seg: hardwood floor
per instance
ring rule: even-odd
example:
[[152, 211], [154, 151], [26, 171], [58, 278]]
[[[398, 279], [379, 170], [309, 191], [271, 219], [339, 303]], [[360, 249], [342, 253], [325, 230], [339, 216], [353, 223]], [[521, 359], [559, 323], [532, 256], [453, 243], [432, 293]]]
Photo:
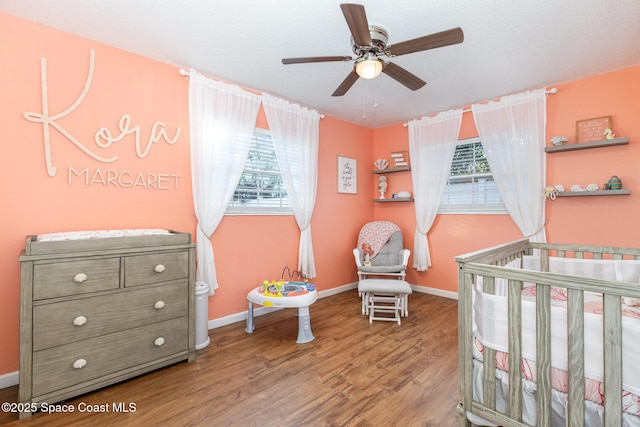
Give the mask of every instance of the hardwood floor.
[[[409, 298], [409, 317], [402, 320], [402, 325], [390, 322], [368, 322], [368, 318], [360, 314], [360, 300], [355, 290], [318, 300], [311, 308], [311, 327], [316, 340], [306, 344], [296, 344], [297, 321], [291, 308], [255, 318], [256, 329], [253, 334], [246, 334], [243, 321], [210, 331], [211, 345], [197, 353], [196, 362], [182, 363], [64, 402], [76, 410], [72, 413], [36, 414], [20, 423], [16, 414], [0, 413], [0, 424], [23, 426], [101, 425], [233, 426], [457, 426], [460, 418], [455, 409], [458, 402], [457, 353], [457, 301], [415, 292]], [[16, 402], [18, 386], [0, 390], [0, 402]], [[110, 410], [102, 413], [79, 412], [84, 405]], [[113, 412], [118, 404], [135, 406], [135, 412]]]

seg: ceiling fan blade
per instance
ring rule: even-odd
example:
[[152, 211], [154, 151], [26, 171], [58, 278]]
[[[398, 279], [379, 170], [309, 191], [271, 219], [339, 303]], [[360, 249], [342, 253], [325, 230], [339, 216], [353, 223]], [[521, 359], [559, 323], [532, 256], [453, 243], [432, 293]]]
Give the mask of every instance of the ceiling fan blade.
[[396, 80], [410, 89], [414, 91], [426, 85], [426, 82], [416, 76], [403, 68], [393, 63], [387, 63], [384, 68], [382, 72], [386, 74]]
[[369, 30], [369, 26], [366, 15], [364, 6], [359, 4], [348, 4], [341, 4], [340, 6], [352, 36], [355, 44], [359, 46], [371, 46], [371, 36]]
[[354, 59], [348, 56], [326, 56], [324, 57], [312, 57], [290, 58], [283, 58], [282, 63], [286, 65], [287, 64], [310, 63], [319, 62], [345, 61], [349, 61]]
[[343, 96], [353, 85], [358, 79], [359, 78], [358, 74], [354, 71], [352, 71], [340, 85], [334, 92], [331, 96]]
[[421, 51], [457, 44], [463, 42], [464, 38], [464, 34], [461, 28], [457, 27], [452, 29], [413, 39], [402, 42], [388, 47], [387, 50], [391, 55], [389, 56], [397, 56]]

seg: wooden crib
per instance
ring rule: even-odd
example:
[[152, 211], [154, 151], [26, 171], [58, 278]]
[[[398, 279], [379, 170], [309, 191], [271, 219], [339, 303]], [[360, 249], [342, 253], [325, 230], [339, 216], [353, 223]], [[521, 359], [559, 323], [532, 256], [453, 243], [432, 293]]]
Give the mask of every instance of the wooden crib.
[[[640, 413], [629, 413], [629, 403], [624, 403], [627, 411], [623, 411], [623, 396], [634, 401], [633, 408], [639, 409], [640, 401], [636, 394], [623, 392], [623, 380], [634, 369], [623, 369], [623, 353], [626, 361], [640, 350], [628, 354], [625, 349], [633, 340], [627, 337], [623, 346], [623, 336], [637, 337], [640, 332], [640, 316], [634, 318], [640, 307], [626, 306], [640, 302], [640, 288], [637, 277], [634, 281], [620, 281], [619, 276], [602, 278], [554, 273], [554, 266], [572, 260], [593, 260], [586, 263], [600, 264], [611, 272], [610, 262], [616, 272], [632, 267], [640, 276], [640, 248], [629, 248], [537, 243], [523, 239], [455, 257], [459, 270], [458, 296], [459, 300], [459, 376], [461, 425], [467, 426], [471, 423], [508, 426], [538, 425], [549, 426], [558, 424], [558, 411], [552, 408], [553, 395], [557, 395], [552, 383], [552, 371], [556, 368], [552, 362], [552, 334], [559, 329], [552, 321], [552, 311], [563, 310], [566, 324], [566, 366], [562, 368], [567, 379], [564, 421], [570, 426], [585, 426], [585, 404], [593, 405], [585, 397], [585, 378], [585, 319], [592, 321], [594, 314], [585, 314], [585, 299], [601, 298], [600, 322], [603, 332], [594, 338], [588, 329], [587, 341], [597, 340], [602, 352], [602, 378], [598, 386], [602, 389], [603, 425], [612, 426], [629, 425], [640, 425]], [[489, 301], [504, 302], [506, 357], [499, 358], [500, 350], [479, 343], [473, 331], [478, 308], [473, 305], [485, 298]], [[524, 341], [534, 340], [534, 350], [526, 366], [532, 366], [535, 379], [532, 396], [526, 403], [535, 407], [525, 408], [523, 387], [527, 381], [522, 375], [526, 358], [523, 354], [523, 329], [529, 323], [536, 325], [532, 337], [524, 336]], [[566, 308], [555, 308], [551, 297], [554, 292], [566, 295]], [[504, 381], [496, 380], [498, 360], [506, 361], [501, 374]], [[503, 297], [495, 298], [498, 281], [505, 290]], [[523, 302], [525, 290], [535, 298], [528, 303]], [[537, 269], [522, 269], [526, 261], [537, 265]], [[523, 310], [533, 313], [532, 317], [523, 316]], [[482, 347], [482, 358], [478, 357], [478, 347]], [[484, 322], [481, 329], [489, 329]], [[532, 303], [533, 311], [526, 305]]]

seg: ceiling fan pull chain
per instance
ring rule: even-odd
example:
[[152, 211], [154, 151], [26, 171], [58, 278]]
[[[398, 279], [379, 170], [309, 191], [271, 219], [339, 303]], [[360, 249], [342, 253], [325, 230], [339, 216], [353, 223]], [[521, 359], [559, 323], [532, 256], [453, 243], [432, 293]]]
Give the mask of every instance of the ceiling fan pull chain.
[[366, 120], [366, 91], [363, 91], [362, 102], [362, 119], [365, 120]]

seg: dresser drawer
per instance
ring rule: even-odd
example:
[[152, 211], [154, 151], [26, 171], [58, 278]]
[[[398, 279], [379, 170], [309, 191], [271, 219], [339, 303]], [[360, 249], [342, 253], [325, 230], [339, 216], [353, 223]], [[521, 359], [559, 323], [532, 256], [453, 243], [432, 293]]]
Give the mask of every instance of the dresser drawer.
[[33, 265], [33, 298], [37, 300], [93, 292], [118, 288], [120, 281], [120, 258], [107, 258], [109, 259], [70, 261], [38, 264]]
[[169, 252], [125, 257], [125, 287], [141, 285], [185, 278], [188, 277], [188, 251], [177, 251], [175, 252]]
[[37, 396], [58, 390], [112, 373], [165, 357], [188, 351], [188, 317], [183, 317], [158, 323], [45, 350], [34, 352], [33, 359], [33, 394]]
[[33, 307], [33, 347], [35, 351], [57, 346], [156, 322], [188, 315], [188, 283], [184, 281], [158, 286], [140, 288], [103, 295], [90, 296], [48, 304], [37, 305]]

